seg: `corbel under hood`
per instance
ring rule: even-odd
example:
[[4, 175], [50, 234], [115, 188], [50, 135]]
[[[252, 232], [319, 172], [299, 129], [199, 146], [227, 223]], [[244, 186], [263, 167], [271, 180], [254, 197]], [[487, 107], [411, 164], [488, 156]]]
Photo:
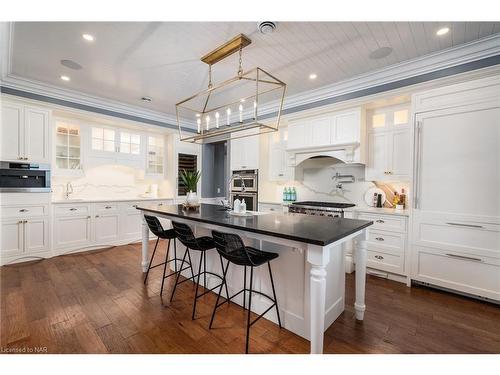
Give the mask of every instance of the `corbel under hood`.
[[288, 154], [289, 166], [297, 166], [306, 160], [326, 157], [336, 159], [340, 163], [344, 163], [349, 164], [354, 163], [359, 164], [363, 164], [360, 155], [360, 142], [352, 142], [350, 143], [339, 144], [320, 147], [302, 148], [301, 149], [287, 150]]

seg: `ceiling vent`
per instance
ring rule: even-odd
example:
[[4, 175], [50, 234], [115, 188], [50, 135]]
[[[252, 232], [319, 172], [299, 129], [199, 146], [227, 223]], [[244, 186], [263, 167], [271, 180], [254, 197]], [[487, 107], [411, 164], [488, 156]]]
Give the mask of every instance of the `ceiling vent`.
[[74, 61], [68, 59], [64, 59], [60, 61], [61, 65], [74, 70], [81, 70], [83, 67], [81, 65]]
[[259, 31], [263, 34], [270, 34], [274, 32], [276, 28], [277, 27], [275, 22], [269, 21], [264, 21], [260, 23], [259, 23], [258, 27]]

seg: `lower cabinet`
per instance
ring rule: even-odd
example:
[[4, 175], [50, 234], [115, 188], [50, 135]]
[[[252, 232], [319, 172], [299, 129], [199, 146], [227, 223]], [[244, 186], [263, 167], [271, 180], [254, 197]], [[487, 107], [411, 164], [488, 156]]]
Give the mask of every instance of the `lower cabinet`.
[[11, 219], [2, 221], [1, 226], [1, 235], [0, 239], [1, 249], [1, 253], [2, 257], [7, 257], [19, 255], [22, 255], [24, 247], [24, 236], [23, 232], [24, 226], [22, 220], [15, 219]]
[[87, 215], [83, 216], [79, 215], [74, 216], [56, 217], [54, 219], [54, 248], [75, 248], [89, 246], [92, 241], [91, 220], [91, 216]]
[[21, 218], [2, 220], [1, 225], [1, 254], [2, 258], [19, 257], [26, 257], [50, 250], [49, 239], [49, 219], [45, 217], [29, 219]]
[[119, 234], [120, 214], [107, 214], [105, 215], [96, 215], [94, 220], [95, 234], [95, 243], [105, 243], [119, 240]]

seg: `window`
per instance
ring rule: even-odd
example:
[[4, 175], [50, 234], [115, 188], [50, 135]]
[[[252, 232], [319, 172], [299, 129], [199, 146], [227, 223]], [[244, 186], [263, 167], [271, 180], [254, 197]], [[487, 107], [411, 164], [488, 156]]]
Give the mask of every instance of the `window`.
[[374, 114], [372, 117], [372, 128], [380, 128], [385, 127], [385, 122], [386, 118], [385, 113], [380, 113], [382, 114]]
[[188, 193], [187, 189], [180, 176], [183, 170], [190, 171], [197, 171], [197, 155], [179, 153], [178, 156], [178, 196], [184, 196]]
[[94, 150], [110, 152], [115, 152], [115, 131], [111, 129], [96, 127], [92, 127], [92, 149]]
[[136, 134], [132, 134], [127, 132], [120, 132], [120, 142], [119, 149], [120, 153], [124, 153], [136, 155], [140, 155], [140, 135]]
[[81, 169], [80, 129], [78, 125], [69, 124], [64, 122], [57, 122], [56, 127], [56, 166], [60, 169], [73, 169], [71, 170]]
[[406, 109], [402, 110], [396, 111], [394, 113], [394, 125], [403, 125], [408, 123], [408, 110]]
[[164, 146], [163, 137], [148, 136], [147, 151], [147, 174], [163, 174]]

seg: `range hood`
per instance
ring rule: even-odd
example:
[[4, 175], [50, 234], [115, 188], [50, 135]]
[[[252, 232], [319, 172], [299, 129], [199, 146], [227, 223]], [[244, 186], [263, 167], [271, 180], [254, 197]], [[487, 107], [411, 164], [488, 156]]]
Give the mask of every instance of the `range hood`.
[[304, 148], [301, 149], [287, 150], [288, 154], [288, 166], [298, 166], [303, 162], [310, 159], [327, 158], [333, 158], [337, 163], [356, 164], [363, 164], [360, 153], [360, 143], [359, 142], [339, 144], [320, 147]]

